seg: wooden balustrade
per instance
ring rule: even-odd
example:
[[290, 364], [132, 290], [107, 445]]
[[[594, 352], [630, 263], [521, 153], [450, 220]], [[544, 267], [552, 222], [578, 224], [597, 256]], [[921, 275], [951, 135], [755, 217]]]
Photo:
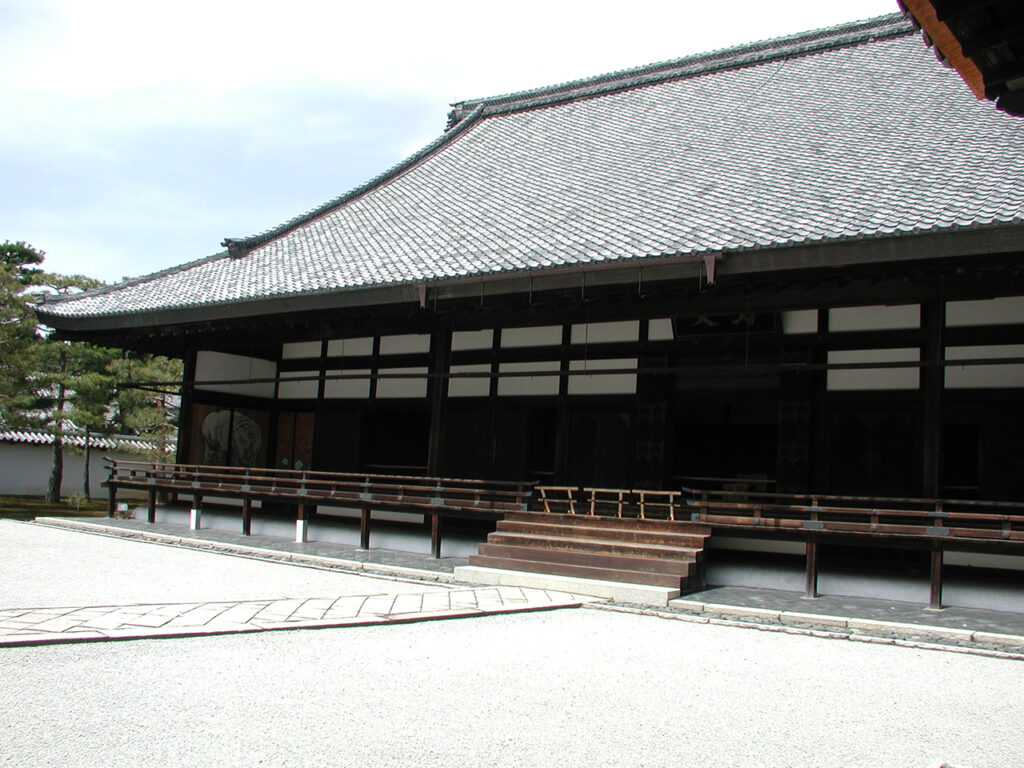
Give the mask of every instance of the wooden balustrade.
[[440, 557], [442, 517], [500, 519], [506, 512], [525, 511], [533, 487], [531, 483], [499, 482], [451, 478], [357, 473], [336, 473], [289, 470], [199, 466], [152, 462], [120, 461], [106, 458], [109, 477], [103, 484], [108, 488], [110, 515], [115, 509], [118, 489], [144, 490], [148, 495], [148, 521], [154, 522], [157, 493], [192, 496], [198, 509], [204, 497], [240, 499], [242, 503], [242, 527], [244, 535], [250, 532], [252, 505], [254, 501], [283, 503], [296, 508], [297, 536], [304, 536], [305, 523], [319, 505], [355, 507], [360, 511], [361, 546], [368, 549], [371, 516], [374, 509], [423, 513], [429, 518], [433, 555]]

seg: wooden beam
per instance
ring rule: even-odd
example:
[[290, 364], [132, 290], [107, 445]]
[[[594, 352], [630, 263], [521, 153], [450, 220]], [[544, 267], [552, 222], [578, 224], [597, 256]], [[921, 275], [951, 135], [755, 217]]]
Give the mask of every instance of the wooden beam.
[[977, 99], [985, 98], [985, 83], [983, 75], [977, 66], [971, 59], [964, 55], [960, 42], [944, 21], [940, 20], [933, 3], [929, 0], [902, 0], [904, 5], [951, 66], [955, 68]]

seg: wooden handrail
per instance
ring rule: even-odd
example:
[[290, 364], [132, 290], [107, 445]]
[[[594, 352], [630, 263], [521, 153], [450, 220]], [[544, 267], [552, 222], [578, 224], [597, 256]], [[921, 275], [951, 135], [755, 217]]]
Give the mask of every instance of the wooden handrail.
[[417, 476], [392, 476], [361, 473], [335, 473], [171, 464], [159, 462], [120, 461], [107, 458], [109, 475], [106, 486], [242, 498], [266, 498], [324, 504], [336, 503], [387, 504], [414, 507], [451, 508], [462, 510], [500, 510], [523, 509], [534, 484], [502, 481], [489, 481]]

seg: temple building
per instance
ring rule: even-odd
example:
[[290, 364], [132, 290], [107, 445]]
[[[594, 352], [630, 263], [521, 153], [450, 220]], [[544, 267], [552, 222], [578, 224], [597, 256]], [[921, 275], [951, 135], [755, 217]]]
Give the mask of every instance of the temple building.
[[[1024, 500], [1024, 122], [974, 97], [903, 15], [893, 15], [533, 90], [455, 103], [444, 134], [412, 157], [332, 201], [261, 234], [224, 240], [222, 252], [164, 271], [38, 306], [38, 315], [64, 337], [185, 358], [179, 463], [526, 482], [551, 486], [1003, 501]], [[981, 547], [971, 563], [1024, 571], [1020, 553]], [[968, 562], [948, 551], [946, 565]]]

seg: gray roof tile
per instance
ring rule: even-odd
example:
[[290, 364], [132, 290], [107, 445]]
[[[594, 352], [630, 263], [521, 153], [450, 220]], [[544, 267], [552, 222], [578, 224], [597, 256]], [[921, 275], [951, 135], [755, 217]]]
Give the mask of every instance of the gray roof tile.
[[524, 93], [456, 104], [454, 128], [408, 161], [358, 189], [273, 231], [229, 244], [240, 256], [223, 253], [158, 274], [39, 307], [42, 315], [59, 327], [61, 317], [94, 317], [226, 303], [293, 294], [317, 293], [599, 262], [665, 256], [696, 258], [704, 254], [1024, 221], [1024, 123], [974, 99], [955, 73], [943, 68], [903, 21], [885, 18]]

